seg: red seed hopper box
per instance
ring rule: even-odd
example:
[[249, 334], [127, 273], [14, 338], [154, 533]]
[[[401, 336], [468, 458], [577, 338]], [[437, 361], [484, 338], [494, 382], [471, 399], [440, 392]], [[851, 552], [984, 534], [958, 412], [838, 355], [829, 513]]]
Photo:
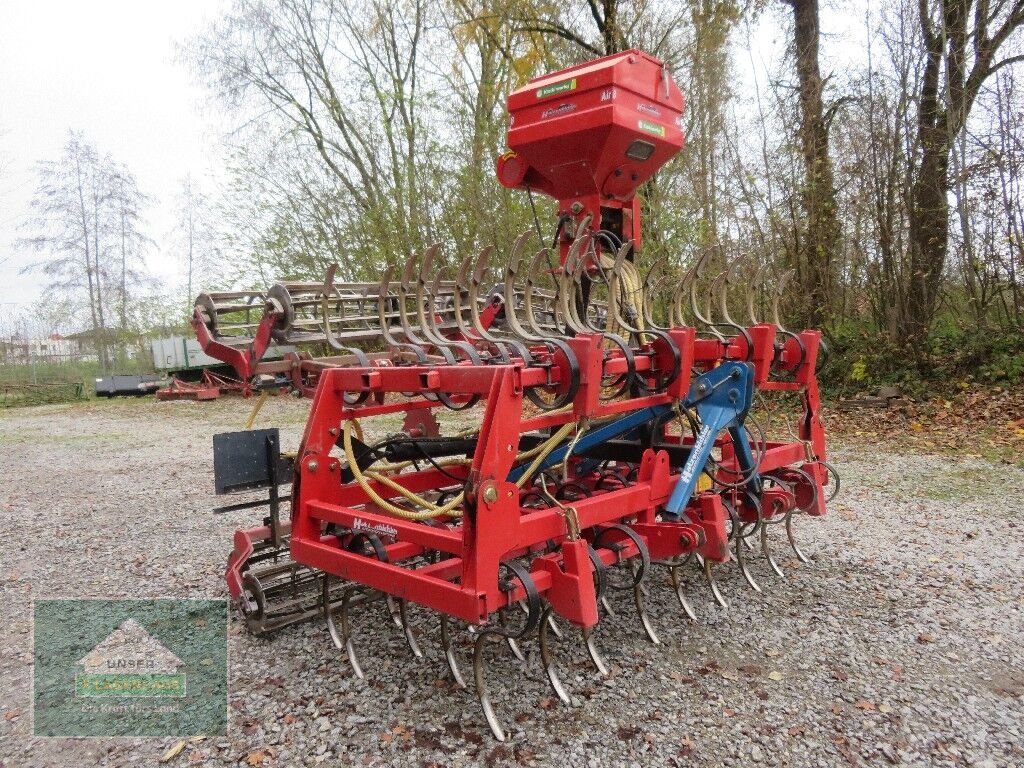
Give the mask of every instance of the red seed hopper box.
[[562, 201], [592, 194], [625, 202], [634, 196], [637, 188], [684, 146], [680, 124], [684, 105], [682, 93], [661, 61], [637, 50], [629, 50], [531, 80], [528, 84], [508, 96], [510, 123], [508, 138], [509, 151], [498, 160], [498, 179], [505, 187], [536, 189]]

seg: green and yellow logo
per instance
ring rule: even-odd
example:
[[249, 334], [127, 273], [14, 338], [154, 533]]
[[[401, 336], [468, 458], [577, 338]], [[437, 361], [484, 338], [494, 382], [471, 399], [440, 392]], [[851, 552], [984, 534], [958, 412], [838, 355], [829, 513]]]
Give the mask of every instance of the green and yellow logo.
[[546, 86], [541, 88], [536, 91], [536, 98], [541, 99], [550, 96], [575, 90], [577, 86], [577, 82], [574, 77], [573, 79], [563, 81]]
[[660, 137], [664, 138], [667, 132], [664, 125], [641, 119], [638, 124], [638, 127], [642, 130]]
[[84, 671], [75, 675], [75, 695], [79, 697], [186, 697], [186, 674], [177, 672], [184, 662], [149, 634], [142, 626], [132, 619], [127, 619], [77, 663]]

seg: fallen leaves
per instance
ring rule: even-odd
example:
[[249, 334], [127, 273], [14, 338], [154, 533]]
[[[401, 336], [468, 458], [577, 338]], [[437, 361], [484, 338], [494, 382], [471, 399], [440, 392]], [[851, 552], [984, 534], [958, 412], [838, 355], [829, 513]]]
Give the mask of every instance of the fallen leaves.
[[772, 671], [767, 675], [768, 679], [775, 681], [782, 681], [783, 677], [782, 673], [778, 671]]
[[183, 751], [186, 744], [185, 740], [179, 740], [164, 752], [159, 759], [159, 763], [166, 763], [173, 759]]
[[918, 635], [916, 639], [919, 644], [926, 644], [934, 642], [936, 638], [932, 635], [928, 633], [923, 632]]
[[260, 750], [249, 752], [245, 759], [246, 764], [254, 768], [262, 765], [267, 757], [266, 753]]

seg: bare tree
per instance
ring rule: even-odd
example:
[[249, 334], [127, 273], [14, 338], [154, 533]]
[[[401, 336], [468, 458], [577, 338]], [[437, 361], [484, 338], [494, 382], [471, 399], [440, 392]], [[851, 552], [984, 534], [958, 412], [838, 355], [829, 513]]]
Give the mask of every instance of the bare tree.
[[[112, 235], [125, 223], [138, 221], [142, 201], [137, 195], [123, 194], [136, 187], [131, 174], [108, 157], [104, 157], [80, 134], [71, 132], [59, 160], [41, 162], [38, 167], [38, 185], [31, 202], [32, 216], [26, 226], [33, 234], [20, 242], [42, 255], [23, 271], [40, 270], [48, 279], [48, 289], [60, 296], [82, 297], [88, 310], [91, 332], [101, 367], [105, 370], [109, 367], [111, 334], [107, 314], [112, 282], [117, 285], [117, 247], [111, 245]], [[127, 271], [128, 253], [125, 249], [123, 290], [126, 297], [130, 284]]]
[[210, 287], [220, 277], [216, 273], [217, 265], [217, 239], [212, 217], [212, 206], [207, 196], [188, 173], [181, 181], [176, 201], [176, 218], [173, 234], [179, 248], [186, 275], [186, 315], [190, 314], [196, 295], [199, 279], [203, 281], [203, 287]]
[[904, 332], [921, 343], [925, 340], [938, 303], [939, 289], [947, 258], [949, 235], [950, 156], [956, 139], [964, 129], [983, 85], [996, 73], [1015, 62], [1024, 61], [1021, 55], [1001, 57], [1001, 53], [1024, 22], [1024, 0], [919, 0], [916, 14], [925, 55], [922, 71], [917, 114], [917, 153], [914, 160], [914, 177], [910, 220], [912, 281], [909, 286], [908, 309]]
[[793, 50], [797, 72], [800, 115], [798, 134], [804, 163], [804, 178], [801, 193], [801, 205], [804, 221], [799, 252], [801, 256], [798, 273], [806, 300], [803, 320], [813, 327], [822, 326], [832, 320], [831, 307], [834, 278], [834, 265], [840, 245], [841, 229], [837, 212], [836, 192], [831, 158], [829, 152], [829, 126], [835, 107], [826, 111], [823, 94], [824, 86], [819, 63], [819, 47], [821, 38], [819, 0], [783, 0], [793, 11]]

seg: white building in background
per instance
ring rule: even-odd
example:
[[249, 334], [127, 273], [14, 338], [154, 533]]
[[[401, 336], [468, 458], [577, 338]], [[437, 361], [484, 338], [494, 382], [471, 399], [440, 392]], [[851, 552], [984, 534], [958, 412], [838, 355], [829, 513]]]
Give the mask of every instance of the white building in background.
[[0, 362], [13, 365], [46, 362], [69, 362], [74, 361], [83, 362], [96, 361], [97, 357], [90, 340], [79, 335], [66, 337], [57, 334], [41, 338], [24, 338], [16, 336], [0, 338]]

